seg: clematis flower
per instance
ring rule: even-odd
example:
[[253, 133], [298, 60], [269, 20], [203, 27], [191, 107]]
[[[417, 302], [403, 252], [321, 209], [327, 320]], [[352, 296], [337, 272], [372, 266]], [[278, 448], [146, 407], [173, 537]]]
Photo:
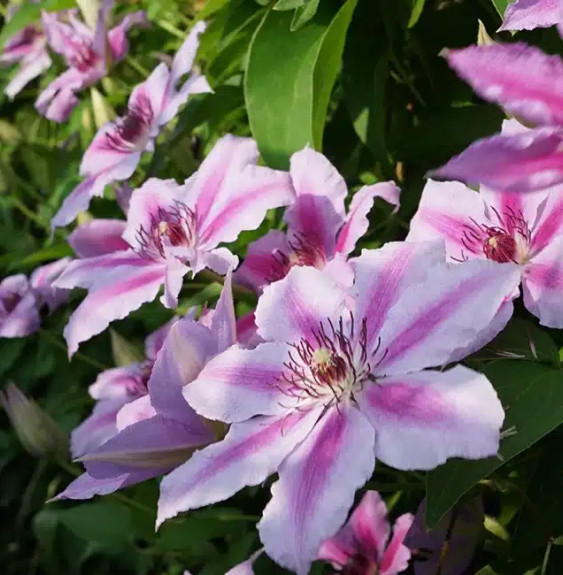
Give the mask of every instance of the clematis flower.
[[256, 309], [258, 332], [265, 342], [250, 350], [234, 346], [211, 360], [183, 392], [189, 404], [203, 417], [232, 424], [224, 440], [201, 450], [162, 480], [157, 525], [183, 511], [225, 500], [247, 485], [260, 485], [272, 472], [280, 475], [258, 527], [267, 554], [281, 565], [305, 575], [324, 540], [334, 535], [344, 522], [356, 491], [371, 477], [376, 458], [397, 469], [431, 469], [453, 456], [476, 459], [493, 455], [497, 452], [504, 411], [492, 386], [484, 375], [459, 365], [443, 372], [427, 369], [449, 363], [489, 326], [519, 271], [517, 265], [480, 261], [469, 262], [462, 266], [446, 264], [442, 242], [405, 243], [400, 241], [375, 251], [366, 251], [352, 262], [355, 272], [353, 301], [328, 273], [309, 267], [293, 267], [285, 278], [265, 288]]
[[536, 48], [521, 43], [474, 46], [465, 49], [447, 51], [446, 58], [451, 67], [484, 99], [499, 103], [509, 112], [535, 128], [529, 130], [521, 129], [486, 138], [473, 143], [469, 148], [449, 161], [446, 165], [431, 173], [433, 177], [446, 180], [460, 180], [470, 184], [482, 184], [498, 190], [524, 192], [544, 189], [563, 182], [563, 106], [560, 101], [560, 94], [563, 87], [563, 63], [558, 56], [548, 56]]
[[109, 64], [124, 58], [128, 50], [126, 34], [132, 25], [147, 25], [146, 14], [142, 11], [128, 14], [117, 27], [107, 31], [107, 18], [114, 4], [113, 0], [103, 0], [100, 4], [95, 31], [78, 19], [78, 10], [72, 10], [61, 12], [42, 12], [42, 25], [49, 45], [52, 50], [63, 57], [69, 69], [53, 80], [39, 96], [35, 104], [38, 111], [50, 120], [61, 123], [67, 120], [72, 110], [78, 103], [76, 93], [96, 83], [107, 74]]
[[265, 285], [283, 278], [293, 266], [313, 266], [319, 269], [326, 268], [344, 283], [350, 280], [352, 272], [346, 265], [347, 256], [354, 250], [357, 241], [367, 230], [369, 224], [367, 217], [376, 197], [381, 197], [398, 209], [400, 190], [393, 182], [385, 182], [363, 187], [354, 195], [347, 215], [344, 202], [348, 192], [344, 179], [324, 155], [308, 147], [290, 157], [290, 174], [294, 192], [294, 201], [286, 211], [284, 219], [289, 228], [287, 234], [277, 230], [272, 230], [249, 246], [246, 257], [236, 274], [237, 281], [260, 292]]
[[269, 209], [288, 204], [291, 199], [288, 174], [256, 165], [258, 154], [255, 142], [251, 139], [226, 136], [219, 141], [197, 171], [182, 186], [171, 180], [150, 179], [131, 196], [124, 238], [130, 249], [74, 261], [57, 281], [57, 286], [65, 288], [82, 287], [89, 290], [89, 294], [71, 317], [64, 331], [71, 356], [80, 343], [101, 332], [114, 320], [123, 318], [146, 302], [154, 300], [163, 283], [165, 290], [161, 300], [166, 307], [175, 308], [184, 277], [190, 270], [194, 275], [205, 267], [224, 275], [238, 260], [226, 247], [217, 247], [220, 243], [235, 241], [242, 230], [256, 229]]
[[144, 151], [153, 151], [155, 140], [163, 126], [173, 119], [190, 95], [212, 91], [204, 76], [193, 73], [182, 85], [178, 87], [179, 81], [192, 67], [199, 44], [199, 36], [205, 29], [205, 23], [199, 22], [194, 27], [174, 57], [170, 70], [164, 63], [158, 65], [146, 81], [135, 87], [130, 97], [126, 115], [101, 127], [83, 156], [79, 172], [85, 179], [70, 193], [51, 222], [53, 228], [66, 225], [74, 220], [79, 213], [87, 209], [92, 198], [103, 194], [105, 187], [112, 182], [125, 180], [133, 174]]
[[[140, 397], [124, 407], [117, 419], [118, 432], [105, 442], [91, 448], [79, 459], [85, 464], [86, 472], [67, 487], [56, 499], [87, 499], [96, 494], [107, 494], [125, 486], [166, 473], [189, 458], [195, 447], [207, 444], [215, 439], [214, 433], [209, 425], [200, 418], [186, 402], [182, 395], [182, 387], [194, 379], [208, 360], [236, 342], [234, 307], [229, 273], [219, 301], [207, 327], [186, 317], [179, 320], [170, 326], [150, 372], [146, 386], [149, 394]], [[162, 331], [158, 339], [162, 341]]]
[[56, 261], [39, 267], [34, 270], [30, 277], [30, 284], [35, 293], [39, 307], [45, 304], [51, 313], [68, 300], [69, 294], [68, 290], [56, 288], [53, 284], [68, 266], [72, 260], [68, 257]]
[[410, 551], [404, 544], [404, 540], [415, 518], [412, 514], [404, 514], [395, 521], [392, 538], [389, 540], [391, 528], [387, 518], [387, 509], [385, 503], [376, 491], [367, 491], [347, 522], [335, 536], [324, 542], [320, 549], [318, 558], [330, 562], [337, 571], [352, 575], [395, 575], [407, 569], [411, 555]]
[[[17, 72], [11, 79], [4, 91], [7, 96], [11, 100], [32, 80], [39, 76], [50, 67], [52, 63], [46, 48], [46, 39], [41, 28], [35, 25], [31, 25], [24, 28], [12, 36], [5, 44], [0, 56], [0, 65], [4, 66], [19, 63], [19, 68]], [[13, 16], [12, 10], [8, 9], [8, 15]]]
[[444, 239], [448, 258], [452, 261], [463, 261], [475, 259], [486, 259], [500, 263], [513, 262], [519, 266], [525, 303], [530, 312], [537, 316], [542, 324], [551, 327], [563, 328], [563, 304], [560, 297], [563, 286], [563, 187], [559, 186], [548, 191], [522, 195], [508, 192], [497, 192], [484, 188], [478, 193], [458, 182], [437, 182], [429, 180], [425, 186], [417, 213], [412, 219], [407, 239], [413, 241], [433, 240], [439, 238]]
[[[131, 417], [137, 418], [154, 414], [148, 400], [148, 383], [157, 355], [161, 348], [167, 335], [176, 319], [174, 318], [145, 339], [145, 360], [128, 365], [109, 369], [99, 374], [96, 380], [89, 388], [89, 394], [97, 402], [91, 415], [78, 426], [71, 434], [71, 452], [74, 457], [79, 457], [103, 444], [131, 422]], [[132, 407], [126, 408], [132, 403], [136, 403]]]
[[4, 278], [0, 283], [0, 337], [11, 338], [24, 337], [38, 331], [40, 324], [39, 310], [38, 302], [34, 291], [26, 276], [22, 274], [18, 274]]
[[532, 30], [536, 28], [548, 28], [556, 24], [561, 35], [563, 32], [563, 5], [560, 0], [516, 0], [507, 6], [504, 16], [503, 23], [499, 30]]

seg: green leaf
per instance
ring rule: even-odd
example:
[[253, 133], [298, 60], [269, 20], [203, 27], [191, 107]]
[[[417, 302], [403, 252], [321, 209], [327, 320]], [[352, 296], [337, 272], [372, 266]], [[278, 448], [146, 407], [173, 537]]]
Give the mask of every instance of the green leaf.
[[496, 389], [506, 413], [503, 429], [516, 428], [516, 433], [502, 440], [499, 451], [503, 459], [493, 457], [476, 461], [454, 459], [430, 472], [427, 477], [427, 494], [426, 525], [432, 529], [454, 504], [479, 481], [528, 448], [563, 422], [563, 373], [560, 369], [524, 361], [499, 361], [491, 362], [485, 369], [485, 373]]
[[245, 96], [251, 129], [266, 163], [273, 167], [287, 168], [290, 155], [308, 144], [320, 150], [322, 146], [322, 137], [331, 91], [338, 72], [347, 29], [358, 0], [347, 0], [337, 13], [331, 3], [323, 4], [315, 16], [306, 26], [293, 33], [290, 29], [292, 13], [268, 11], [257, 30], [250, 47], [247, 72], [245, 78]]
[[14, 15], [3, 27], [0, 33], [0, 50], [10, 38], [25, 27], [39, 20], [42, 10], [53, 11], [58, 11], [68, 9], [75, 6], [74, 0], [46, 0], [38, 4], [27, 3], [22, 5]]
[[492, 2], [497, 11], [498, 11], [499, 15], [503, 16], [508, 5], [513, 0], [492, 0]]
[[274, 6], [273, 5], [273, 10], [283, 11], [290, 10], [303, 6], [308, 0], [278, 0]]
[[305, 4], [297, 8], [294, 14], [291, 24], [290, 28], [293, 32], [298, 30], [302, 27], [313, 18], [316, 13], [318, 9], [320, 0], [308, 0], [307, 4]]
[[425, 3], [425, 0], [413, 0], [413, 6], [411, 14], [408, 22], [407, 27], [410, 28], [414, 27], [418, 21], [423, 11]]

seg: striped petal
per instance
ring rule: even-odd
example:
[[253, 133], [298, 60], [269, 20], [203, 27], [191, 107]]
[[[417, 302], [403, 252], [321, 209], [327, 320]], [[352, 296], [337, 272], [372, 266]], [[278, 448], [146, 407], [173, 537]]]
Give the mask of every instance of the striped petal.
[[68, 237], [68, 242], [75, 252], [80, 258], [90, 258], [114, 252], [127, 250], [130, 247], [122, 237], [127, 222], [121, 220], [105, 219], [94, 219], [76, 228]]

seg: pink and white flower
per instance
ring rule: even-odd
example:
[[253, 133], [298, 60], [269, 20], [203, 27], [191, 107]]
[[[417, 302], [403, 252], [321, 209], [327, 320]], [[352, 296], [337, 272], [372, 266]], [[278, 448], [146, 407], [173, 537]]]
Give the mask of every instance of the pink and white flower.
[[383, 198], [398, 210], [400, 190], [393, 182], [385, 182], [363, 187], [354, 195], [347, 214], [344, 203], [348, 190], [344, 179], [324, 155], [308, 147], [290, 157], [290, 174], [295, 196], [292, 204], [286, 211], [284, 219], [288, 227], [287, 233], [276, 230], [269, 231], [266, 235], [249, 245], [245, 259], [236, 274], [237, 281], [261, 293], [263, 287], [286, 276], [292, 266], [313, 266], [319, 269], [327, 268], [340, 281], [345, 283], [351, 279], [352, 271], [346, 264], [347, 257], [354, 250], [357, 240], [367, 231], [369, 223], [367, 217], [376, 197]]
[[71, 10], [57, 13], [43, 11], [42, 16], [42, 25], [50, 48], [63, 57], [69, 69], [53, 80], [39, 96], [36, 102], [36, 108], [47, 118], [56, 122], [66, 122], [73, 108], [78, 104], [76, 93], [96, 83], [107, 74], [109, 64], [123, 59], [128, 51], [126, 33], [132, 25], [147, 25], [146, 14], [142, 11], [128, 14], [119, 25], [107, 31], [107, 18], [114, 4], [113, 0], [103, 0], [100, 5], [95, 31], [78, 19], [78, 10]]
[[92, 198], [103, 194], [105, 187], [112, 182], [125, 180], [134, 173], [144, 151], [153, 151], [155, 140], [163, 126], [173, 119], [190, 95], [211, 91], [205, 77], [193, 72], [182, 85], [178, 86], [181, 78], [191, 70], [199, 44], [199, 37], [205, 29], [205, 23], [199, 22], [194, 27], [176, 54], [170, 68], [163, 63], [159, 64], [146, 81], [135, 87], [130, 97], [126, 115], [101, 127], [83, 156], [80, 168], [80, 174], [84, 179], [68, 196], [51, 222], [53, 228], [66, 225], [74, 220], [79, 213], [87, 209]]
[[219, 141], [197, 171], [182, 186], [171, 180], [150, 179], [132, 195], [123, 237], [129, 249], [74, 261], [57, 282], [57, 286], [66, 288], [81, 287], [90, 290], [88, 295], [72, 316], [64, 331], [71, 356], [80, 343], [101, 332], [114, 320], [123, 318], [146, 302], [153, 300], [164, 283], [164, 294], [161, 300], [166, 307], [175, 308], [184, 277], [189, 272], [195, 274], [206, 267], [222, 275], [237, 264], [237, 258], [227, 249], [218, 245], [236, 240], [241, 231], [257, 228], [269, 209], [288, 204], [291, 200], [291, 187], [287, 173], [257, 166], [258, 154], [256, 143], [252, 139], [227, 136]]
[[[65, 489], [56, 499], [87, 499], [97, 494], [106, 494], [128, 485], [166, 473], [189, 458], [194, 448], [214, 441], [215, 435], [211, 428], [186, 402], [182, 394], [182, 388], [197, 376], [207, 361], [236, 342], [236, 328], [231, 286], [231, 274], [229, 274], [220, 298], [207, 327], [186, 316], [153, 335], [147, 345], [152, 348], [155, 359], [150, 365], [140, 364], [146, 374], [141, 395], [124, 405], [114, 418], [114, 431], [105, 441], [87, 445], [82, 440], [87, 438], [85, 427], [101, 429], [104, 419], [94, 420], [95, 414], [80, 427], [81, 459], [87, 471]], [[118, 396], [117, 401], [123, 401], [123, 392], [128, 393], [130, 386], [125, 375], [123, 381], [97, 382], [99, 392], [102, 386], [105, 391]], [[76, 430], [73, 436], [73, 454], [77, 454]], [[117, 372], [118, 368], [105, 373]]]
[[57, 288], [53, 284], [69, 265], [72, 260], [68, 257], [66, 257], [35, 269], [30, 276], [30, 284], [36, 295], [39, 306], [46, 305], [51, 313], [68, 300], [69, 294], [68, 290]]
[[336, 535], [323, 543], [320, 549], [318, 558], [330, 562], [337, 571], [352, 575], [395, 575], [407, 569], [411, 555], [410, 551], [403, 543], [414, 519], [413, 514], [404, 514], [396, 520], [391, 538], [391, 527], [387, 518], [387, 507], [377, 491], [367, 491], [347, 522]]
[[484, 375], [459, 365], [445, 371], [427, 369], [449, 363], [488, 328], [519, 272], [517, 265], [475, 260], [462, 266], [446, 264], [442, 242], [416, 243], [392, 243], [377, 251], [367, 251], [352, 261], [355, 272], [353, 299], [325, 272], [309, 267], [293, 267], [285, 278], [265, 288], [256, 308], [256, 325], [264, 342], [251, 350], [233, 346], [210, 361], [184, 391], [185, 398], [197, 412], [207, 418], [232, 424], [224, 440], [197, 452], [162, 481], [157, 525], [183, 511], [225, 500], [245, 486], [259, 484], [276, 471], [279, 476], [258, 528], [267, 554], [283, 566], [305, 575], [324, 541], [336, 533], [345, 520], [356, 490], [371, 477], [376, 458], [397, 469], [430, 469], [455, 456], [476, 459], [496, 454], [504, 413], [495, 391]]
[[538, 49], [522, 43], [474, 46], [464, 49], [447, 51], [446, 58], [451, 67], [484, 99], [499, 103], [509, 112], [535, 128], [511, 130], [478, 141], [436, 171], [431, 176], [446, 180], [460, 180], [470, 184], [483, 184], [494, 189], [515, 192], [527, 192], [546, 188], [563, 182], [563, 101], [561, 97], [563, 86], [563, 63], [558, 56], [545, 54]]
[[4, 91], [11, 100], [31, 81], [40, 75], [50, 67], [52, 62], [46, 48], [46, 39], [41, 28], [35, 25], [30, 25], [13, 35], [6, 43], [0, 55], [0, 65], [4, 66], [19, 63], [19, 68], [17, 72], [11, 79]]
[[416, 241], [433, 240], [439, 238], [444, 239], [448, 258], [457, 262], [476, 259], [486, 259], [500, 263], [512, 262], [518, 265], [520, 269], [525, 305], [545, 326], [563, 328], [563, 303], [560, 298], [563, 288], [563, 187], [559, 186], [548, 191], [525, 194], [503, 193], [484, 188], [478, 193], [458, 182], [437, 182], [429, 180], [424, 189], [418, 210], [411, 222], [407, 240]]
[[559, 0], [515, 0], [507, 6], [504, 16], [503, 23], [499, 30], [532, 30], [536, 28], [547, 28], [556, 25], [561, 35], [563, 31], [563, 3]]

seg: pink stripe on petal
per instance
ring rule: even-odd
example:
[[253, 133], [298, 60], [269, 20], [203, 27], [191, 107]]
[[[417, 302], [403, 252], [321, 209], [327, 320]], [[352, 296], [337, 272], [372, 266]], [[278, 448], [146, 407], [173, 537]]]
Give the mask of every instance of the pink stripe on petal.
[[341, 403], [338, 408], [333, 407], [328, 409], [313, 431], [283, 463], [279, 471], [279, 479], [272, 487], [272, 499], [266, 507], [258, 529], [267, 554], [279, 564], [302, 575], [306, 575], [323, 542], [335, 534], [345, 521], [349, 509], [353, 503], [355, 491], [371, 476], [375, 462], [373, 453], [374, 431], [362, 414], [350, 403]]
[[391, 531], [387, 515], [387, 508], [381, 496], [375, 491], [367, 491], [364, 495], [360, 503], [351, 516], [349, 520], [349, 524], [354, 535], [355, 540], [359, 545], [361, 550], [369, 554], [378, 564], [381, 560]]
[[461, 366], [457, 366], [445, 372], [427, 371], [405, 375], [381, 378], [374, 384], [369, 384], [357, 397], [360, 408], [373, 425], [376, 439], [375, 453], [377, 458], [390, 466], [400, 469], [431, 469], [453, 457], [477, 459], [494, 455], [498, 448], [501, 428], [504, 418], [503, 408], [492, 385], [483, 374]]
[[308, 434], [318, 418], [320, 410], [291, 413], [282, 418], [268, 417], [255, 418], [246, 422], [232, 425], [224, 440], [195, 453], [191, 459], [164, 478], [160, 487], [160, 497], [158, 505], [157, 527], [165, 521], [181, 512], [227, 499], [245, 486], [257, 485], [266, 479], [270, 474], [275, 472], [282, 461]]
[[69, 243], [77, 255], [81, 258], [85, 258], [94, 257], [113, 252], [126, 250], [130, 247], [121, 237], [125, 229], [126, 222], [120, 220], [100, 219], [96, 219], [81, 225], [74, 230], [67, 239]]
[[395, 575], [407, 569], [411, 555], [411, 550], [403, 543], [414, 520], [413, 514], [404, 514], [397, 519], [394, 525], [392, 538], [383, 556], [380, 567], [380, 571], [381, 575]]
[[531, 249], [532, 253], [536, 254], [542, 250], [552, 241], [557, 239], [561, 234], [563, 226], [563, 189], [559, 187], [550, 191], [540, 218], [534, 229], [532, 237]]

